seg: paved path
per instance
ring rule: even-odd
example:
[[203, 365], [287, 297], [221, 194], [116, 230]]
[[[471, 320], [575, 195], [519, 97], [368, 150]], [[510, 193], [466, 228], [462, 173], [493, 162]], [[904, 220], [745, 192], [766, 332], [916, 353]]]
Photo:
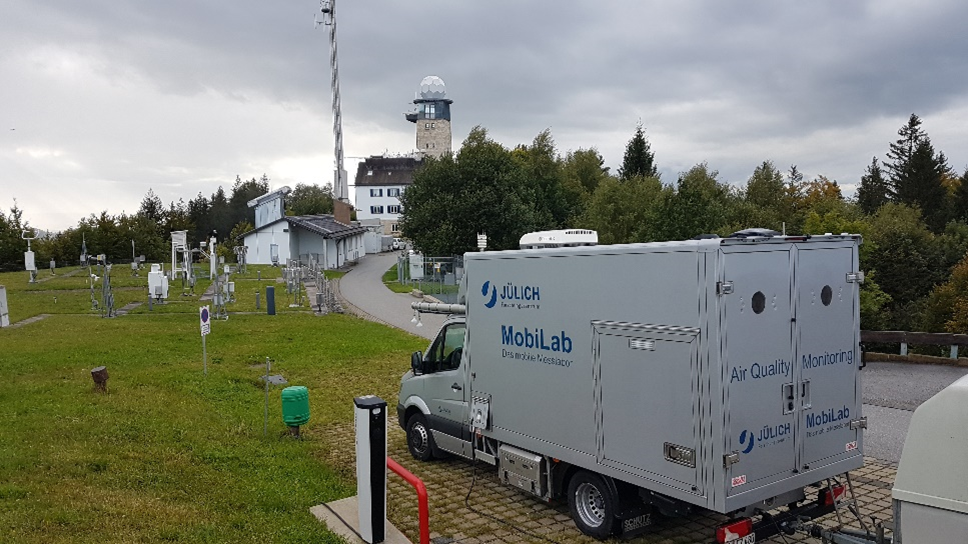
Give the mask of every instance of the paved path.
[[[35, 283], [42, 283], [53, 279], [57, 277], [70, 277], [78, 274], [82, 272], [82, 271], [86, 272], [86, 270], [82, 268], [78, 268], [70, 271], [52, 275], [47, 275], [42, 277], [38, 277]], [[38, 276], [42, 276], [39, 270], [38, 272]]]
[[424, 326], [418, 328], [411, 321], [413, 314], [410, 303], [421, 300], [408, 294], [395, 293], [386, 288], [382, 281], [382, 277], [390, 267], [396, 264], [398, 252], [369, 254], [360, 260], [358, 264], [339, 280], [338, 287], [341, 298], [346, 302], [348, 310], [364, 318], [394, 326], [412, 334], [430, 339], [435, 336], [446, 316], [429, 314], [421, 314], [421, 321]]
[[869, 428], [865, 434], [864, 454], [893, 463], [898, 463], [913, 411], [921, 404], [935, 394], [968, 373], [968, 368], [936, 365], [899, 363], [869, 363], [862, 371], [864, 414], [868, 419]]
[[39, 321], [48, 318], [53, 314], [38, 314], [38, 315], [28, 318], [19, 321], [11, 324], [4, 328], [14, 329], [22, 327]]

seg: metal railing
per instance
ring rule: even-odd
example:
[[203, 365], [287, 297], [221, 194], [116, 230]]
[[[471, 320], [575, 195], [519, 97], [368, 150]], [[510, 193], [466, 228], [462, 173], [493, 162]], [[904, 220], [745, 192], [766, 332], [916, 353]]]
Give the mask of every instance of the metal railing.
[[430, 544], [429, 515], [429, 511], [428, 496], [426, 487], [420, 479], [404, 468], [391, 458], [387, 456], [387, 467], [395, 473], [402, 477], [405, 481], [415, 488], [418, 499], [418, 513], [420, 536], [420, 544]]
[[959, 346], [968, 346], [968, 334], [938, 333], [903, 331], [861, 331], [861, 342], [866, 343], [900, 344], [900, 356], [908, 356], [908, 345], [927, 345], [950, 346], [950, 359], [958, 359]]

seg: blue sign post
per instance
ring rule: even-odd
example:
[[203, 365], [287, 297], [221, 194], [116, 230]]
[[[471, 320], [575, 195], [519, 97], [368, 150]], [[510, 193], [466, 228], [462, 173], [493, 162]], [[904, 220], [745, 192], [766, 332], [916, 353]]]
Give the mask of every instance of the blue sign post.
[[200, 308], [200, 326], [203, 348], [203, 371], [205, 376], [207, 376], [207, 363], [206, 340], [206, 336], [211, 332], [210, 320], [211, 314], [210, 316], [209, 306], [204, 306]]

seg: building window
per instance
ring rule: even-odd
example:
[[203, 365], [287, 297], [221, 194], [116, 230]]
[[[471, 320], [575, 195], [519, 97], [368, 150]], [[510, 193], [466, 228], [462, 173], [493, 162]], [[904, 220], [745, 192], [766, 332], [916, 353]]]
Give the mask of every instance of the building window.
[[390, 226], [391, 232], [399, 232], [399, 228], [397, 223], [392, 223]]
[[387, 206], [387, 213], [392, 214], [400, 214], [401, 212], [401, 206], [399, 205], [391, 205]]
[[424, 104], [425, 111], [425, 118], [430, 119], [435, 119], [435, 104]]
[[400, 191], [402, 191], [398, 188], [388, 188], [387, 191], [387, 196], [390, 197], [399, 197], [400, 195]]
[[366, 176], [372, 176], [373, 174], [373, 170], [368, 168]]
[[425, 123], [425, 129], [429, 129], [431, 125], [430, 123]]
[[372, 189], [371, 187], [370, 192], [370, 196], [373, 197], [382, 197], [383, 195], [383, 189]]
[[430, 123], [430, 128], [435, 128], [435, 123]]
[[383, 214], [383, 206], [371, 206], [369, 211], [373, 214]]

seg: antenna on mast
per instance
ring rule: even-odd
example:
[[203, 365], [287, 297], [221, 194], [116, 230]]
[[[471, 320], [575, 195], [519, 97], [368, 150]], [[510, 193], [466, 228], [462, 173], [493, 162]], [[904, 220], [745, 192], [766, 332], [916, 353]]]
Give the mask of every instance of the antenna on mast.
[[344, 160], [341, 119], [341, 106], [338, 67], [335, 0], [320, 0], [320, 11], [322, 15], [322, 21], [318, 21], [318, 16], [314, 16], [314, 28], [322, 24], [329, 26], [331, 81], [335, 167], [333, 189], [334, 198], [342, 202], [348, 202], [348, 190], [347, 175], [344, 169]]

